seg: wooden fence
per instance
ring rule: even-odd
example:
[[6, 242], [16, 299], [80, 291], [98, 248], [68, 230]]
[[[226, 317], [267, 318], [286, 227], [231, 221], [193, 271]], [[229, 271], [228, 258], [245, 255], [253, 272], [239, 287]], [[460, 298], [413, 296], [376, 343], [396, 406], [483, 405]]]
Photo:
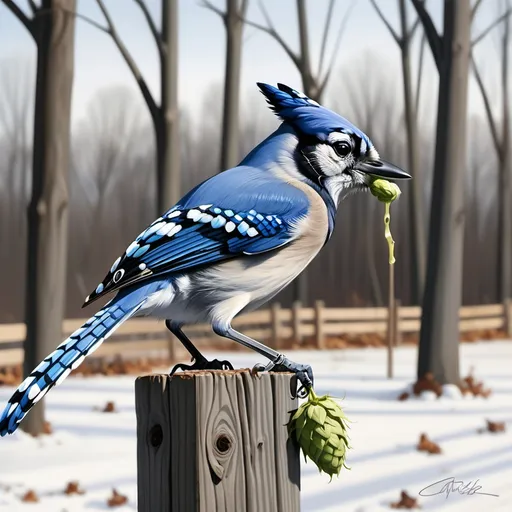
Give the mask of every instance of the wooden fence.
[[[242, 315], [234, 320], [233, 326], [250, 336], [278, 349], [282, 340], [291, 339], [300, 342], [306, 338], [312, 339], [319, 349], [325, 348], [325, 338], [351, 334], [375, 333], [386, 334], [388, 324], [388, 308], [329, 308], [324, 306], [323, 302], [317, 301], [314, 307], [306, 308], [297, 303], [291, 308], [285, 309], [275, 302], [271, 308]], [[111, 356], [117, 354], [128, 356], [135, 353], [168, 350], [170, 337], [163, 323], [150, 319], [142, 319], [134, 318], [125, 323], [100, 347], [94, 356]], [[461, 332], [485, 329], [502, 329], [512, 338], [512, 300], [504, 304], [466, 306], [461, 308], [459, 328]], [[23, 360], [23, 342], [25, 335], [25, 324], [0, 324], [0, 365], [16, 364]], [[419, 307], [403, 307], [397, 304], [393, 320], [397, 326], [394, 344], [399, 346], [402, 333], [413, 333], [419, 331], [421, 311]], [[199, 346], [214, 341], [218, 342], [222, 339], [212, 333], [209, 327], [204, 325], [187, 326], [186, 331]], [[70, 319], [63, 322], [63, 339], [84, 323], [85, 319]], [[63, 340], [56, 340], [56, 346]]]

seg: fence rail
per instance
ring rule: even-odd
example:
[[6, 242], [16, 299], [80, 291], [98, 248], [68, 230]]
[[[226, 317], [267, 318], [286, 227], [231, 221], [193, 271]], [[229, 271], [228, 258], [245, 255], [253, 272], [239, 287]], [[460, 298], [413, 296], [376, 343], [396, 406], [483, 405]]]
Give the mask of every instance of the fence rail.
[[[312, 336], [319, 350], [325, 347], [325, 341], [328, 336], [339, 336], [349, 334], [378, 333], [386, 334], [388, 324], [388, 308], [329, 308], [324, 306], [323, 302], [317, 301], [314, 307], [304, 308], [297, 302], [290, 308], [282, 308], [276, 302], [268, 309], [245, 314], [235, 319], [233, 325], [249, 336], [267, 343], [278, 348], [282, 340], [293, 339], [298, 342]], [[144, 351], [167, 350], [169, 346], [169, 334], [162, 322], [158, 322], [153, 319], [142, 319], [134, 318], [120, 326], [95, 354], [99, 356], [111, 356], [116, 354], [129, 355], [136, 352]], [[460, 319], [459, 328], [461, 332], [485, 329], [502, 329], [512, 338], [512, 300], [502, 304], [465, 306], [460, 309]], [[0, 324], [0, 365], [18, 364], [23, 360], [23, 341], [25, 337], [25, 323], [16, 324]], [[403, 307], [398, 304], [394, 311], [394, 321], [397, 326], [394, 344], [399, 345], [402, 334], [418, 332], [420, 325], [421, 307]], [[206, 325], [194, 325], [186, 328], [186, 331], [198, 345], [222, 340]], [[86, 319], [68, 319], [63, 322], [63, 338], [70, 334], [84, 323]], [[143, 347], [137, 344], [144, 339]], [[56, 344], [62, 340], [56, 340]]]

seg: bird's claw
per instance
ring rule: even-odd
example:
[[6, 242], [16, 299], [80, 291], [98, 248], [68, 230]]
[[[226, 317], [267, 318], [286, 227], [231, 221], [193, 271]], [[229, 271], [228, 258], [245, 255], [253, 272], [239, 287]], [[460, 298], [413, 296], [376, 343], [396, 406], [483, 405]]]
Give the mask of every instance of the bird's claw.
[[193, 364], [189, 365], [184, 364], [180, 363], [175, 365], [172, 369], [170, 373], [171, 377], [177, 370], [187, 371], [200, 370], [232, 370], [234, 369], [232, 365], [229, 361], [225, 360], [220, 361], [216, 359], [209, 361], [205, 357], [195, 360]]
[[[291, 383], [292, 396], [302, 398], [306, 398], [314, 383], [314, 379], [312, 369], [310, 365], [299, 364], [291, 361], [281, 354], [276, 360], [269, 363], [266, 366], [260, 363], [256, 364], [251, 371], [254, 373], [265, 371], [284, 372], [290, 372], [294, 373]], [[297, 384], [297, 380], [300, 381], [300, 388], [295, 392]]]

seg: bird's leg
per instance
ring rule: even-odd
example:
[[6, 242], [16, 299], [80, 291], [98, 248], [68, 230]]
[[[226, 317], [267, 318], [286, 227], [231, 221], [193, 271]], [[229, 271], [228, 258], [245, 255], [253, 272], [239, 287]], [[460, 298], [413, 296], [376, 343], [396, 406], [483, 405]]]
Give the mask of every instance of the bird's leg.
[[171, 320], [166, 320], [166, 326], [177, 338], [183, 345], [190, 354], [194, 362], [192, 365], [178, 364], [174, 366], [170, 373], [172, 375], [179, 369], [184, 371], [191, 370], [233, 370], [233, 367], [229, 361], [220, 361], [216, 359], [209, 362], [194, 345], [181, 329], [181, 325]]
[[290, 360], [283, 355], [261, 343], [233, 329], [229, 323], [214, 322], [212, 326], [214, 331], [219, 335], [237, 342], [248, 348], [252, 349], [270, 360], [267, 365], [259, 364], [255, 365], [253, 371], [258, 372], [262, 371], [291, 372], [295, 374], [301, 385], [297, 393], [301, 397], [306, 396], [314, 381], [312, 369], [310, 365], [298, 364]]

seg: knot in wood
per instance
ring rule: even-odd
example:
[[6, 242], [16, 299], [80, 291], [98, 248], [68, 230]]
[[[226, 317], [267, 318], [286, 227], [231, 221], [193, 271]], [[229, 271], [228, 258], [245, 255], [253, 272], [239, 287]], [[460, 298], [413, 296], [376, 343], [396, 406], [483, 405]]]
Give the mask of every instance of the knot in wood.
[[157, 424], [150, 428], [148, 435], [149, 441], [152, 447], [156, 448], [160, 446], [162, 444], [163, 440], [163, 432], [162, 428], [160, 424]]
[[227, 408], [223, 407], [216, 416], [210, 417], [207, 427], [206, 438], [206, 449], [208, 462], [211, 470], [220, 481], [230, 472], [232, 459], [238, 451], [236, 420]]
[[222, 434], [217, 437], [216, 442], [215, 444], [217, 449], [220, 453], [224, 454], [229, 451], [232, 445], [232, 441], [231, 440], [227, 435], [223, 434]]

